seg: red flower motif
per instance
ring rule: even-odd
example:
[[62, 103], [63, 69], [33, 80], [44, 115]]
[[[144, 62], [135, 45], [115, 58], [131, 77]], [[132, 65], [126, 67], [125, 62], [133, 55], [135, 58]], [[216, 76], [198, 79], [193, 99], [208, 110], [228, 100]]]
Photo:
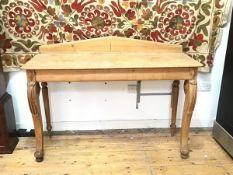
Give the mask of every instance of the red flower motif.
[[76, 40], [74, 41], [79, 40], [89, 39], [89, 36], [88, 36], [83, 32], [79, 29], [74, 31], [73, 32], [73, 40]]
[[31, 35], [36, 35], [36, 31], [39, 30], [39, 23], [38, 16], [35, 12], [35, 11], [29, 4], [25, 2], [17, 1], [18, 2], [13, 2], [8, 5], [10, 6], [6, 6], [2, 13], [3, 15], [2, 19], [6, 28], [7, 30], [8, 28], [9, 33], [13, 33], [14, 35], [18, 37], [21, 36], [21, 38], [25, 38], [27, 37], [29, 38], [33, 36]]
[[124, 37], [126, 36], [121, 32], [119, 30], [115, 30], [117, 31], [114, 31], [113, 36]]
[[149, 20], [152, 16], [153, 14], [151, 10], [149, 9], [143, 9], [142, 12], [142, 18], [145, 20]]
[[188, 35], [191, 35], [194, 30], [195, 23], [197, 18], [194, 15], [194, 11], [190, 7], [179, 4], [173, 4], [169, 6], [168, 6], [161, 15], [158, 21], [158, 27], [160, 28], [160, 32], [162, 36], [171, 42], [172, 42], [176, 43], [188, 38]]
[[159, 42], [163, 42], [167, 41], [161, 34], [158, 30], [151, 32], [151, 37], [153, 40], [154, 41]]
[[190, 46], [192, 46], [192, 49], [195, 51], [197, 51], [197, 47], [202, 45], [204, 43], [208, 43], [208, 41], [206, 40], [204, 40], [204, 36], [205, 35], [201, 34], [196, 35], [194, 32], [194, 38], [190, 40], [189, 45]]
[[142, 6], [147, 7], [148, 6], [148, 2], [146, 1], [140, 2], [136, 1], [138, 2], [130, 2], [130, 8], [134, 8], [135, 10], [135, 8], [140, 9]]
[[54, 33], [55, 32], [56, 34], [57, 30], [57, 27], [54, 25], [52, 24], [48, 27], [49, 31], [49, 32]]
[[125, 36], [129, 38], [129, 37], [133, 36], [133, 35], [135, 32], [135, 30], [129, 28], [128, 30], [124, 31]]
[[152, 7], [152, 11], [153, 9], [155, 11], [159, 14], [165, 11], [164, 9], [170, 4], [175, 3], [175, 1], [160, 0], [157, 0], [156, 4]]
[[126, 13], [125, 16], [130, 20], [136, 19], [135, 12], [136, 11], [132, 11], [130, 8]]
[[82, 28], [82, 30], [87, 32], [89, 33], [93, 33], [98, 36], [102, 34], [104, 32], [109, 32], [111, 33], [114, 26], [114, 22], [116, 22], [116, 20], [113, 16], [113, 14], [108, 7], [96, 6], [90, 6], [90, 8], [86, 7], [85, 10], [85, 12], [81, 13], [81, 15], [79, 19], [80, 21], [80, 23], [79, 23]]
[[112, 0], [110, 6], [117, 17], [121, 17], [121, 15], [126, 13], [125, 9], [121, 6], [119, 0], [118, 1], [118, 3], [117, 3], [113, 1]]
[[63, 11], [64, 16], [69, 16], [70, 13], [72, 13], [72, 9], [71, 9], [70, 5], [66, 4], [63, 4], [61, 7]]
[[41, 12], [46, 9], [46, 5], [40, 0], [31, 0], [29, 3], [39, 12]]
[[64, 27], [64, 31], [67, 32], [72, 33], [73, 29], [69, 24], [66, 24]]
[[35, 21], [31, 18], [32, 16], [32, 12], [30, 10], [26, 9], [23, 10], [22, 8], [18, 7], [17, 6], [14, 10], [9, 12], [9, 23], [11, 27], [14, 27], [17, 33], [21, 33], [25, 32], [27, 33], [31, 32], [31, 27], [35, 25]]
[[[86, 2], [85, 1], [86, 0], [80, 0], [80, 3], [79, 0], [75, 0], [71, 5], [72, 9], [74, 9], [78, 12], [80, 12], [78, 13], [82, 12], [83, 9], [86, 5], [96, 2], [96, 0], [89, 0]], [[86, 3], [84, 3], [82, 2], [84, 2]]]
[[6, 49], [10, 49], [12, 47], [11, 42], [12, 39], [6, 39], [5, 33], [1, 34], [0, 35], [0, 52], [2, 49], [4, 54], [6, 51]]

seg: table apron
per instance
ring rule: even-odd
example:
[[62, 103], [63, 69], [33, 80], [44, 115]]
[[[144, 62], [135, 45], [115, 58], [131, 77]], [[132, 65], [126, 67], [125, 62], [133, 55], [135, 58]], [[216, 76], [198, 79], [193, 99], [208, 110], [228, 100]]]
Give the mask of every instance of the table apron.
[[197, 69], [196, 67], [192, 68], [162, 68], [128, 69], [100, 69], [70, 70], [26, 70], [29, 71], [33, 71], [35, 76], [36, 81], [41, 82], [45, 81], [46, 82], [64, 82], [71, 81], [69, 82], [82, 81], [121, 81], [126, 80], [124, 81], [131, 80], [188, 80], [195, 79], [196, 75]]

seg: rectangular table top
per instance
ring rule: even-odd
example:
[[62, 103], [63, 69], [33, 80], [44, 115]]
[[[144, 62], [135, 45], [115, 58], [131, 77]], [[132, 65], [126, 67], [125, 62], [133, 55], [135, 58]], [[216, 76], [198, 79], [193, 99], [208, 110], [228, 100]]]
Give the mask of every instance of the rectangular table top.
[[185, 54], [183, 53], [154, 53], [150, 52], [146, 53], [138, 52], [136, 53], [128, 52], [80, 52], [76, 53], [53, 53], [39, 54], [35, 56], [35, 57], [22, 67], [23, 69], [30, 70], [62, 70], [69, 69], [73, 70], [94, 69], [111, 69], [132, 68], [178, 68], [185, 67], [183, 68], [192, 67], [201, 67], [202, 65]]

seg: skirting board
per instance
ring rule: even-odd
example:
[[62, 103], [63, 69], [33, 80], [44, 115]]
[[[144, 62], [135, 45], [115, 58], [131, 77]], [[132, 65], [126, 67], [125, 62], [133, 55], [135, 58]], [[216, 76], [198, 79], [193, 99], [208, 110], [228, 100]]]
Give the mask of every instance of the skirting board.
[[[164, 119], [146, 119], [144, 120], [103, 120], [83, 121], [58, 121], [52, 122], [53, 131], [77, 130], [97, 130], [116, 129], [125, 129], [146, 128], [169, 128], [170, 124], [170, 120]], [[191, 123], [191, 127], [196, 127], [200, 128], [204, 127], [204, 128], [208, 127], [212, 127], [213, 125], [214, 118], [212, 119], [205, 120], [201, 120], [193, 118], [192, 122]], [[30, 126], [26, 123], [17, 123], [17, 128], [23, 128], [29, 130], [34, 128], [32, 123]], [[181, 120], [177, 118], [177, 127], [178, 129], [181, 125]], [[46, 130], [46, 123], [44, 120], [43, 124], [43, 128], [45, 132]]]
[[213, 132], [213, 136], [218, 143], [233, 157], [233, 138], [220, 124], [215, 121], [214, 123]]

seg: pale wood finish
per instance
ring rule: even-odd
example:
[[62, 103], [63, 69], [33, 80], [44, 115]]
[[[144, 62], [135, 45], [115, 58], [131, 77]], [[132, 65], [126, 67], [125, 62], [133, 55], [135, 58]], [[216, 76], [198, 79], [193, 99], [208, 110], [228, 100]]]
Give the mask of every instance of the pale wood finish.
[[39, 99], [40, 87], [39, 83], [35, 81], [35, 72], [33, 71], [27, 71], [27, 75], [28, 83], [27, 87], [28, 87], [27, 91], [28, 95], [28, 99], [30, 110], [32, 114], [33, 121], [35, 128], [36, 147], [36, 151], [34, 155], [37, 161], [39, 162], [43, 160], [43, 135], [42, 130], [43, 126], [42, 125], [42, 121], [40, 107]]
[[0, 155], [0, 169], [1, 175], [51, 175], [75, 175], [79, 174], [88, 175], [156, 175], [233, 175], [233, 161], [215, 141], [211, 136], [211, 132], [190, 132], [190, 148], [192, 152], [190, 159], [182, 160], [177, 153], [179, 149], [179, 136], [171, 137], [167, 137], [170, 131], [159, 132], [156, 130], [155, 132], [151, 131], [146, 133], [141, 132], [119, 133], [88, 135], [90, 134], [74, 135], [69, 135], [53, 136], [51, 139], [45, 136], [45, 149], [47, 150], [44, 162], [38, 164], [31, 160], [33, 151], [35, 146], [33, 138], [20, 138], [20, 141], [12, 155]]
[[[28, 80], [28, 94], [36, 132], [36, 141], [37, 147], [35, 155], [37, 161], [42, 161], [43, 157], [42, 126], [38, 98], [38, 82], [50, 82], [73, 81], [81, 81], [132, 80], [186, 80], [186, 98], [184, 108], [181, 138], [181, 156], [186, 159], [189, 153], [188, 142], [189, 127], [193, 109], [195, 104], [196, 90], [196, 83], [197, 69], [202, 65], [181, 52], [181, 46], [128, 39], [116, 37], [109, 37], [105, 38], [101, 38], [79, 42], [75, 42], [63, 44], [44, 46], [40, 47], [40, 53], [22, 67], [27, 70]], [[173, 87], [172, 120], [171, 126], [172, 130], [172, 135], [174, 134], [178, 92], [177, 87]], [[45, 83], [43, 92], [48, 131], [51, 132], [50, 121], [48, 95], [47, 87]]]
[[39, 49], [40, 53], [57, 53], [58, 51], [63, 53], [78, 52], [94, 51], [101, 52], [126, 52], [124, 51], [131, 52], [152, 52], [157, 53], [158, 51], [163, 52], [181, 53], [182, 51], [182, 45], [167, 44], [148, 41], [131, 39], [127, 38], [118, 37], [112, 36], [108, 36], [110, 37], [104, 37], [85, 40], [67, 43], [63, 43], [50, 45], [45, 45], [40, 47]]
[[51, 121], [50, 112], [49, 99], [48, 95], [48, 91], [47, 82], [42, 82], [41, 84], [42, 88], [42, 92], [44, 105], [46, 120], [46, 128], [48, 132], [48, 134], [51, 138], [52, 134], [51, 132], [52, 128]]
[[162, 69], [158, 68], [156, 69], [109, 69], [87, 70], [36, 70], [36, 81], [58, 82], [61, 81], [102, 81], [109, 80], [113, 81], [134, 80], [163, 80], [184, 79], [193, 79], [195, 76], [195, 70], [197, 69], [191, 68], [182, 68], [178, 69], [176, 68], [170, 68]]
[[184, 85], [185, 97], [185, 101], [183, 110], [183, 114], [181, 132], [181, 141], [180, 139], [181, 145], [180, 151], [181, 153], [181, 157], [184, 158], [188, 158], [189, 154], [188, 142], [189, 136], [189, 128], [193, 111], [196, 102], [197, 90], [197, 83], [196, 79], [192, 79], [194, 80], [185, 80]]
[[48, 70], [47, 69], [51, 70], [64, 69], [62, 70], [71, 69], [75, 70], [92, 69], [116, 69], [147, 68], [181, 68], [200, 67], [201, 65], [200, 63], [192, 59], [183, 53], [167, 53], [163, 52], [151, 53], [138, 53], [116, 52], [83, 52], [79, 53], [72, 53], [66, 54], [60, 53], [40, 54], [36, 55], [36, 56], [21, 68], [29, 70], [37, 69], [44, 70], [42, 69]]
[[176, 124], [177, 108], [178, 103], [179, 91], [179, 80], [175, 80], [174, 82], [173, 80], [172, 87], [172, 93], [171, 106], [172, 110], [171, 125], [170, 124], [171, 132], [171, 136], [174, 136], [176, 131]]

